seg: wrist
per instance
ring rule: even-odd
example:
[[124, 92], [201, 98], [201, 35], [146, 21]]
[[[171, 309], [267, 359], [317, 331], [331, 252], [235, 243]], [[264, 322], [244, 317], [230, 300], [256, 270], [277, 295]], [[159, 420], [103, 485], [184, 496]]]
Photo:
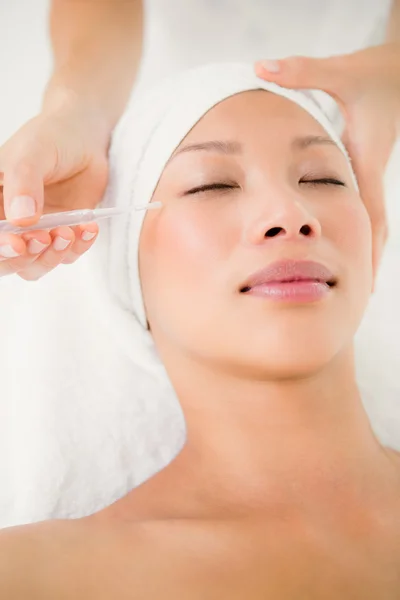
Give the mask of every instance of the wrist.
[[397, 94], [397, 101], [398, 115], [400, 112], [400, 41], [390, 42], [389, 44], [392, 52], [393, 62], [393, 81], [395, 90]]
[[113, 76], [110, 75], [110, 64], [103, 70], [97, 64], [95, 69], [90, 61], [82, 66], [81, 62], [76, 57], [72, 57], [61, 65], [57, 66], [45, 90], [42, 106], [42, 111], [46, 113], [63, 110], [85, 112], [88, 116], [89, 121], [95, 121], [105, 132], [109, 136], [124, 110], [131, 88], [132, 71], [128, 79], [122, 76], [114, 66], [113, 71]]
[[96, 103], [91, 98], [87, 98], [84, 94], [80, 94], [71, 87], [61, 84], [56, 84], [52, 81], [50, 81], [43, 98], [40, 114], [45, 117], [65, 118], [70, 119], [74, 122], [79, 122], [80, 129], [85, 130], [107, 147], [109, 142], [113, 127], [106, 115]]

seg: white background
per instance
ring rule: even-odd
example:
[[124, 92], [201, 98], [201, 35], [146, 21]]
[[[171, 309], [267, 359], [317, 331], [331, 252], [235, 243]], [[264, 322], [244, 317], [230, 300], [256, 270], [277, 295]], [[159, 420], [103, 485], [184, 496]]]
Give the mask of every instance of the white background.
[[48, 11], [49, 3], [45, 0], [0, 0], [0, 72], [1, 76], [0, 127], [0, 143], [4, 142], [12, 133], [39, 110], [42, 92], [51, 70], [51, 58], [48, 32]]

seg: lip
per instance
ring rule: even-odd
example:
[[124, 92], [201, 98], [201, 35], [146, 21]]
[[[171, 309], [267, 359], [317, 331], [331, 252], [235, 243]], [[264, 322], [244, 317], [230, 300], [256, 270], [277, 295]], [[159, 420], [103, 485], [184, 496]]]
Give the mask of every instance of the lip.
[[283, 260], [272, 263], [266, 267], [252, 274], [240, 287], [240, 292], [253, 295], [267, 297], [275, 300], [298, 301], [315, 301], [326, 296], [337, 283], [336, 277], [327, 267], [320, 263], [312, 261]]

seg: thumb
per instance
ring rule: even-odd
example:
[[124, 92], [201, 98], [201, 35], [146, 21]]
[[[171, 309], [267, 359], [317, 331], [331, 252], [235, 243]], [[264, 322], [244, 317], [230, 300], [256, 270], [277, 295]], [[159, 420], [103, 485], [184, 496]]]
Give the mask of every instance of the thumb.
[[299, 56], [297, 57], [291, 57], [279, 60], [263, 60], [255, 62], [255, 69], [257, 76], [265, 80], [274, 82], [283, 87], [288, 87], [296, 89], [317, 89], [325, 91], [335, 98], [339, 99], [346, 86], [346, 64], [343, 56], [338, 56], [323, 58], [311, 58]]
[[1, 169], [3, 172], [3, 186], [4, 208], [5, 214], [7, 219], [20, 226], [29, 226], [35, 224], [39, 219], [43, 212], [44, 200], [44, 175], [46, 171], [43, 156], [43, 150], [34, 149], [28, 150], [25, 148], [23, 153], [15, 154], [4, 162], [1, 162]]

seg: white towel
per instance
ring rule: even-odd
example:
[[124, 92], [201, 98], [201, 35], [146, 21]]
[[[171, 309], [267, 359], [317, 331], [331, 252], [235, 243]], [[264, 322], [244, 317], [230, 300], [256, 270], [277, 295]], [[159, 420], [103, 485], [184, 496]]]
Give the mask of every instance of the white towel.
[[[101, 235], [92, 251], [71, 268], [59, 269], [41, 283], [40, 289], [22, 282], [3, 332], [7, 345], [3, 363], [3, 382], [13, 401], [3, 406], [0, 423], [7, 423], [6, 434], [0, 437], [0, 454], [10, 458], [0, 463], [0, 481], [8, 483], [0, 493], [0, 527], [52, 518], [73, 518], [90, 514], [106, 506], [162, 468], [178, 453], [184, 442], [185, 431], [183, 416], [145, 325], [137, 267], [137, 253], [141, 223], [144, 214], [132, 212], [130, 218], [119, 217], [102, 227]], [[136, 98], [117, 127], [112, 145], [110, 182], [103, 205], [142, 204], [149, 200], [167, 159], [193, 124], [215, 103], [242, 90], [265, 88], [295, 100], [320, 121], [328, 132], [337, 139], [329, 124], [307, 95], [280, 89], [255, 78], [250, 65], [218, 65], [187, 73], [155, 90], [145, 101]], [[30, 316], [39, 304], [44, 315], [38, 332]], [[15, 339], [12, 332], [18, 330], [26, 334]], [[17, 364], [27, 365], [22, 375]]]

